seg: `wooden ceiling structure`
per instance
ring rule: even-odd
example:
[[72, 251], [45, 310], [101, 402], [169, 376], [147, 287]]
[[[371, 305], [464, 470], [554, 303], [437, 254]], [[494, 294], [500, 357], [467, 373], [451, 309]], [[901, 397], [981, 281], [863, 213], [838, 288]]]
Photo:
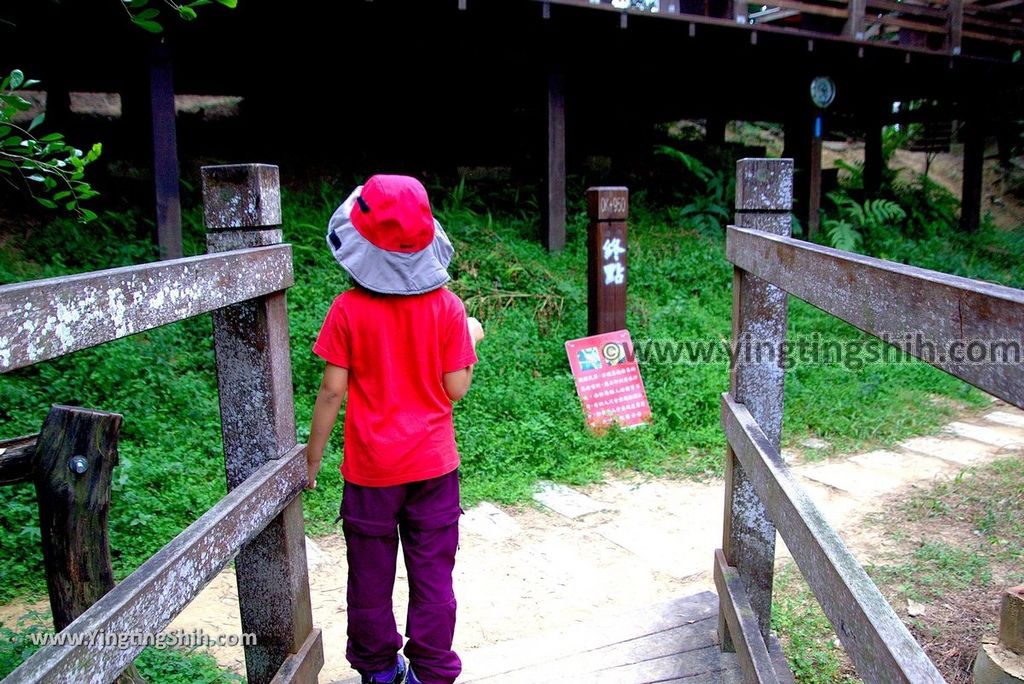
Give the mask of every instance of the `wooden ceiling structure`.
[[[897, 120], [958, 121], [965, 146], [964, 225], [970, 230], [980, 216], [981, 160], [986, 136], [1024, 115], [1024, 0], [765, 0], [755, 5], [736, 0], [351, 0], [290, 3], [286, 8], [267, 0], [242, 0], [233, 12], [207, 6], [195, 23], [166, 22], [168, 30], [159, 45], [127, 21], [119, 2], [87, 3], [10, 0], [0, 24], [0, 68], [20, 67], [56, 91], [120, 91], [125, 112], [149, 108], [157, 133], [154, 140], [161, 222], [173, 221], [177, 176], [172, 93], [242, 95], [242, 115], [224, 134], [248, 142], [251, 156], [271, 161], [280, 153], [336, 158], [371, 168], [421, 168], [425, 165], [532, 163], [549, 181], [542, 203], [545, 242], [555, 250], [564, 242], [564, 175], [589, 154], [610, 154], [649, 142], [652, 125], [688, 118], [704, 119], [717, 131], [728, 120], [771, 120], [785, 125], [787, 150], [798, 166], [797, 206], [804, 219], [813, 221], [820, 191], [820, 144], [830, 128], [862, 132], [867, 143], [867, 183], [878, 177], [882, 126]], [[835, 100], [824, 110], [810, 100], [810, 82], [826, 76], [835, 84]], [[917, 103], [918, 109], [893, 114], [893, 102]], [[48, 30], [47, 49], [39, 49], [39, 26]], [[76, 38], [91, 30], [92, 40]]]

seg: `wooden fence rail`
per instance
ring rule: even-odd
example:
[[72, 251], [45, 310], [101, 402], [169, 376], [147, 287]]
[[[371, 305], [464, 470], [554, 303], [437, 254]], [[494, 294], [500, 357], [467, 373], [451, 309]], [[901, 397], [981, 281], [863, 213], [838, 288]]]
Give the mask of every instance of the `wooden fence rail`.
[[721, 604], [719, 628], [723, 650], [736, 649], [747, 682], [772, 682], [776, 676], [768, 665], [772, 642], [769, 634], [775, 530], [780, 534], [862, 678], [870, 684], [927, 684], [943, 682], [942, 676], [800, 485], [780, 456], [780, 444], [786, 340], [787, 292], [870, 334], [1018, 406], [1024, 407], [1024, 291], [844, 252], [789, 238], [793, 160], [743, 159], [737, 164], [736, 226], [728, 226], [726, 256], [734, 265], [733, 347], [735, 358], [729, 392], [722, 397], [722, 425], [728, 441], [723, 550], [716, 553], [714, 570]]
[[286, 456], [266, 464], [99, 600], [60, 633], [67, 645], [47, 646], [34, 654], [9, 676], [11, 681], [74, 684], [111, 682], [143, 649], [145, 644], [132, 644], [122, 649], [96, 642], [103, 636], [158, 634], [245, 545], [255, 537], [301, 493], [306, 483], [305, 447], [301, 445], [293, 448]]
[[15, 284], [0, 287], [0, 372], [7, 372], [167, 324], [290, 287], [293, 283], [291, 245], [279, 245], [239, 250]]
[[[323, 664], [322, 636], [312, 625], [301, 496], [306, 480], [305, 447], [296, 442], [285, 289], [293, 284], [291, 248], [282, 242], [278, 167], [251, 163], [202, 169], [208, 255], [0, 287], [0, 371], [6, 372], [206, 312], [212, 312], [228, 495], [114, 588], [106, 548], [106, 520], [110, 470], [117, 456], [113, 445], [89, 452], [103, 469], [98, 476], [54, 434], [50, 417], [39, 435], [0, 442], [0, 485], [35, 479], [48, 554], [64, 569], [79, 567], [68, 556], [81, 537], [67, 531], [81, 523], [102, 548], [78, 564], [97, 564], [100, 579], [79, 597], [81, 586], [64, 586], [65, 574], [47, 569], [60, 645], [46, 646], [20, 665], [4, 682], [110, 682], [122, 674], [136, 679], [130, 665], [149, 639], [161, 631], [231, 559], [235, 557], [242, 631], [256, 642], [243, 642], [249, 684], [314, 683]], [[97, 433], [116, 436], [112, 415], [58, 406], [73, 424], [84, 414]], [[71, 594], [73, 607], [62, 612], [56, 606]]]
[[[868, 257], [742, 227], [728, 227], [726, 254], [735, 266], [875, 336], [900, 344], [910, 335], [909, 353], [1016, 406], [1024, 405], [1024, 361], [1018, 356], [1024, 343], [1024, 291]], [[993, 362], [991, 355], [1007, 354], [1009, 362]], [[973, 351], [986, 357], [972, 361], [968, 353]]]

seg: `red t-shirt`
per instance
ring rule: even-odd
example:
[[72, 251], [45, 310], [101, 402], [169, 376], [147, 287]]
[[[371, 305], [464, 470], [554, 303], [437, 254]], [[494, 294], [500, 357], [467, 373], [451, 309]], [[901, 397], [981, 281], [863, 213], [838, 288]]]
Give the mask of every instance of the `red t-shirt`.
[[465, 308], [458, 296], [445, 288], [414, 296], [383, 295], [356, 288], [337, 296], [330, 309], [312, 351], [329, 363], [348, 369], [348, 395], [345, 419], [345, 445], [341, 473], [346, 481], [365, 486], [389, 486], [428, 479], [449, 473], [459, 465], [452, 419], [452, 404], [443, 387], [442, 376], [478, 362], [468, 330]]

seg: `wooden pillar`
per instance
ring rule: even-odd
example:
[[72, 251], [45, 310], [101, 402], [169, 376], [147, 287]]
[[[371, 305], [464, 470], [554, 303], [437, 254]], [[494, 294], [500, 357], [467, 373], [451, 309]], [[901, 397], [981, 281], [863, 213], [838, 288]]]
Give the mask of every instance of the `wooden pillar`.
[[865, 199], [876, 197], [881, 187], [884, 166], [883, 147], [883, 126], [880, 121], [873, 120], [865, 131], [865, 157], [863, 171], [863, 182]]
[[822, 149], [824, 117], [820, 111], [815, 114], [813, 118], [807, 176], [806, 181], [808, 185], [807, 192], [808, 201], [807, 208], [807, 240], [813, 240], [819, 230], [820, 218], [822, 175]]
[[981, 122], [976, 119], [970, 119], [964, 123], [962, 131], [963, 143], [963, 170], [960, 227], [964, 232], [975, 232], [980, 225], [981, 213], [985, 136]]
[[560, 67], [552, 66], [547, 77], [547, 162], [544, 185], [545, 191], [542, 203], [542, 242], [550, 252], [561, 250], [565, 246], [566, 215], [566, 159], [565, 136], [565, 107], [564, 76]]
[[179, 187], [179, 170], [176, 137], [176, 122], [173, 77], [173, 63], [171, 49], [164, 41], [152, 48], [150, 68], [150, 95], [153, 149], [153, 163], [156, 203], [157, 234], [160, 259], [170, 259], [183, 257]]
[[946, 49], [953, 55], [959, 55], [961, 51], [963, 27], [963, 10], [964, 0], [949, 0], [947, 7], [947, 34], [945, 42]]
[[[39, 509], [42, 544], [48, 590], [55, 632], [60, 632], [115, 586], [109, 548], [108, 517], [110, 507], [112, 472], [118, 461], [117, 445], [122, 415], [68, 406], [54, 406], [46, 418], [36, 444], [34, 477]], [[145, 683], [132, 664], [116, 679], [119, 684]]]
[[784, 146], [783, 157], [791, 158], [794, 166], [792, 186], [793, 196], [792, 202], [794, 214], [805, 229], [804, 236], [807, 237], [807, 230], [809, 218], [810, 186], [808, 181], [811, 162], [811, 144], [812, 138], [811, 121], [805, 109], [791, 115], [784, 125]]
[[[785, 292], [738, 268], [734, 268], [733, 288], [732, 341], [736, 355], [730, 378], [730, 393], [733, 399], [745, 405], [776, 449], [780, 444], [782, 422], [784, 369], [781, 355], [787, 328], [787, 296]], [[737, 568], [763, 637], [767, 640], [770, 630], [771, 603], [776, 531], [753, 487], [732, 450], [728, 447], [726, 457], [723, 551], [728, 564]], [[789, 159], [742, 159], [737, 164], [736, 199], [736, 225], [788, 236], [791, 230], [793, 161]], [[719, 632], [723, 650], [733, 651], [733, 644], [720, 609]]]
[[[279, 458], [296, 444], [285, 291], [220, 309], [213, 314], [222, 428], [228, 489], [233, 489], [267, 461]], [[301, 497], [296, 497], [272, 523], [241, 551], [235, 561], [243, 633], [256, 633], [256, 644], [245, 648], [246, 668], [250, 684], [269, 683], [288, 655], [298, 653], [312, 632], [312, 626]], [[203, 167], [202, 176], [208, 251], [212, 252], [281, 243], [279, 172], [276, 166], [250, 164]], [[314, 673], [306, 682], [317, 681]]]
[[587, 190], [587, 208], [590, 221], [588, 235], [588, 335], [592, 335], [626, 329], [627, 255], [628, 188], [623, 187], [592, 187]]
[[866, 6], [866, 0], [847, 0], [848, 17], [843, 29], [843, 35], [856, 40], [864, 40], [864, 22]]
[[723, 145], [725, 141], [725, 135], [727, 124], [726, 119], [720, 116], [710, 116], [706, 119], [705, 126], [706, 130], [705, 139], [705, 143], [709, 145]]

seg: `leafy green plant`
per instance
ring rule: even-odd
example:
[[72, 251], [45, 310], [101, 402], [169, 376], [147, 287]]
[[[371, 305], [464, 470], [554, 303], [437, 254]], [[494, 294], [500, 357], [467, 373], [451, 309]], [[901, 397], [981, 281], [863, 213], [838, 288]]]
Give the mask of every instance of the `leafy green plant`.
[[862, 245], [865, 234], [873, 234], [891, 230], [898, 231], [900, 224], [906, 217], [906, 213], [902, 207], [894, 201], [886, 199], [869, 199], [860, 204], [842, 191], [829, 192], [827, 197], [835, 206], [837, 213], [824, 219], [823, 224], [827, 238], [833, 247], [848, 251], [855, 251]]
[[732, 194], [725, 174], [710, 168], [699, 159], [682, 151], [666, 145], [660, 145], [655, 148], [656, 154], [665, 156], [680, 163], [686, 171], [699, 181], [698, 190], [691, 198], [689, 202], [675, 211], [675, 218], [681, 223], [689, 226], [701, 234], [711, 236], [719, 235], [731, 219], [728, 197]]
[[[158, 8], [150, 6], [149, 0], [122, 0], [123, 7], [133, 22], [142, 29], [152, 33], [159, 33], [163, 31], [163, 27], [159, 20], [160, 12]], [[163, 0], [163, 4], [178, 14], [181, 19], [189, 21], [197, 18], [196, 8], [216, 3], [231, 9], [236, 8], [238, 0], [192, 0], [191, 2], [177, 3], [172, 0]]]
[[22, 71], [15, 69], [0, 82], [0, 174], [15, 187], [21, 186], [44, 207], [55, 209], [59, 206], [75, 214], [81, 221], [90, 221], [97, 216], [81, 204], [97, 194], [84, 179], [85, 167], [100, 156], [102, 148], [98, 142], [85, 152], [66, 143], [63, 134], [55, 132], [37, 138], [34, 132], [44, 120], [46, 114], [39, 114], [24, 127], [15, 121], [18, 114], [31, 108], [30, 102], [17, 93], [21, 89], [37, 85], [39, 81], [26, 78]]

